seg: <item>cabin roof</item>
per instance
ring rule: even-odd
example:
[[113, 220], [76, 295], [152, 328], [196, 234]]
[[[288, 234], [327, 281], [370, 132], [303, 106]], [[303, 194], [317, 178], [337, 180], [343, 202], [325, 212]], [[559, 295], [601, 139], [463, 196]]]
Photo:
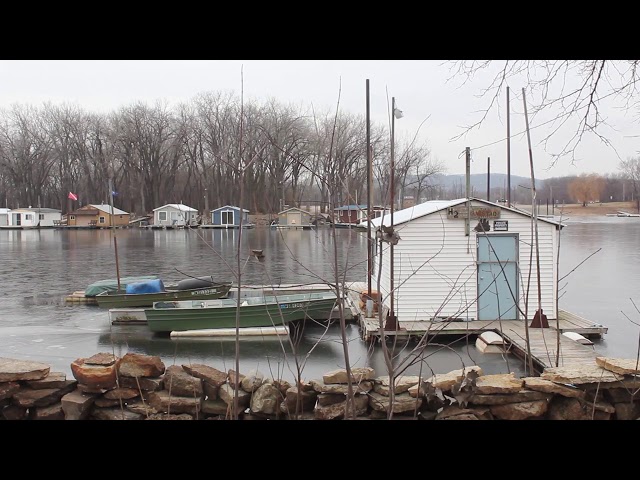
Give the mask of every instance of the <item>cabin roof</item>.
[[334, 208], [334, 211], [339, 211], [358, 210], [365, 210], [368, 208], [366, 204], [364, 205], [357, 205], [353, 204], [351, 205], [347, 205]]
[[[228, 209], [240, 210], [241, 208], [236, 206], [226, 205], [225, 206], [216, 208], [209, 211], [212, 212], [213, 212], [227, 208]], [[247, 212], [248, 214], [249, 210], [247, 209], [242, 209], [243, 212]]]
[[162, 209], [168, 207], [178, 210], [183, 211], [190, 211], [197, 212], [197, 210], [193, 208], [186, 205], [179, 203], [181, 204], [167, 204], [157, 208], [153, 209], [154, 212]]
[[[466, 202], [466, 197], [452, 200], [435, 200], [429, 201], [394, 212], [394, 225], [398, 225], [460, 204]], [[469, 198], [470, 201], [475, 201], [506, 210], [525, 216], [531, 217], [531, 213], [521, 210], [508, 207], [482, 199], [474, 198]], [[384, 226], [391, 226], [391, 219], [390, 215], [383, 215], [385, 216], [376, 218], [371, 221], [372, 226], [379, 227], [384, 219]], [[538, 217], [538, 220], [555, 225], [560, 228], [562, 224], [553, 220]]]
[[311, 215], [311, 212], [306, 211], [296, 207], [291, 207], [289, 208], [284, 210], [278, 213], [278, 215], [289, 212], [290, 211], [298, 211], [306, 214]]
[[[106, 213], [111, 214], [112, 210], [111, 206], [107, 204], [90, 204], [91, 207], [93, 207], [98, 210], [102, 211]], [[128, 213], [115, 207], [113, 207], [113, 214], [117, 215], [128, 214]]]
[[42, 207], [43, 208], [34, 207], [31, 207], [27, 208], [21, 208], [10, 210], [12, 209], [0, 209], [0, 213], [17, 212], [27, 212], [48, 213], [61, 213], [61, 210], [57, 209], [48, 208]]

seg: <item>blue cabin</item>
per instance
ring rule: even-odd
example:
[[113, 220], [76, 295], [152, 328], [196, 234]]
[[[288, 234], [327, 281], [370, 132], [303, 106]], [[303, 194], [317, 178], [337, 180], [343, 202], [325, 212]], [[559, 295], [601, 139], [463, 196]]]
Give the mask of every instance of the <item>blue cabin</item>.
[[239, 228], [240, 224], [240, 216], [242, 213], [242, 223], [244, 227], [250, 226], [248, 216], [249, 210], [239, 208], [241, 207], [227, 205], [213, 210], [211, 210], [211, 217], [212, 227], [227, 228]]

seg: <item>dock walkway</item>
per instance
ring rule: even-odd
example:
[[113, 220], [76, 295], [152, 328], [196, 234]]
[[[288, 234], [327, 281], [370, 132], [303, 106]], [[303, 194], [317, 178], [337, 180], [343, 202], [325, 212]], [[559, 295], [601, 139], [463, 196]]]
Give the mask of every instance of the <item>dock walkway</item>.
[[[589, 337], [601, 337], [609, 331], [607, 327], [587, 320], [570, 312], [559, 310], [559, 319], [548, 319], [549, 328], [529, 328], [529, 342], [534, 368], [539, 372], [548, 367], [555, 367], [558, 339], [560, 340], [560, 353], [559, 366], [565, 366], [595, 362], [596, 353], [593, 347], [581, 344], [563, 335], [566, 332], [574, 332]], [[431, 337], [479, 335], [487, 331], [493, 331], [502, 336], [505, 341], [506, 350], [527, 362], [526, 333], [524, 322], [516, 321], [435, 321], [429, 320], [403, 321], [399, 319], [399, 330], [384, 331], [385, 336], [400, 339], [420, 338], [426, 335]], [[368, 285], [364, 282], [351, 282], [348, 287], [348, 294], [361, 330], [363, 341], [380, 341], [381, 332], [379, 316], [366, 317], [366, 312], [360, 308], [360, 292], [366, 292]], [[386, 307], [381, 318], [386, 319]]]

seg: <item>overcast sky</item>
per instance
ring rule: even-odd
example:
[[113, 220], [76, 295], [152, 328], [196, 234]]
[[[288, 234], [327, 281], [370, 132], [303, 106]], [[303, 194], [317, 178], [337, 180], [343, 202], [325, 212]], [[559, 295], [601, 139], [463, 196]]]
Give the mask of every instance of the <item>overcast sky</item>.
[[[506, 113], [505, 98], [490, 110], [482, 126], [458, 140], [451, 140], [464, 132], [464, 128], [480, 119], [482, 109], [487, 107], [489, 98], [479, 96], [492, 77], [486, 72], [464, 86], [460, 77], [449, 79], [452, 73], [447, 62], [431, 60], [402, 61], [350, 60], [331, 61], [261, 60], [188, 60], [89, 60], [57, 61], [24, 60], [20, 61], [0, 61], [0, 109], [16, 103], [40, 105], [44, 102], [76, 104], [89, 111], [108, 112], [137, 101], [151, 103], [161, 98], [172, 104], [189, 100], [199, 93], [207, 91], [234, 91], [240, 93], [242, 68], [245, 99], [265, 100], [272, 97], [281, 102], [322, 109], [335, 109], [341, 84], [340, 110], [365, 116], [365, 80], [370, 79], [371, 122], [388, 124], [387, 95], [394, 98], [405, 116], [395, 122], [396, 139], [411, 138], [418, 132], [419, 140], [427, 144], [433, 156], [444, 163], [449, 174], [464, 173], [464, 150], [468, 145], [472, 150], [472, 173], [486, 173], [487, 157], [491, 157], [491, 172], [506, 173]], [[576, 153], [577, 162], [562, 160], [550, 167], [551, 157], [540, 143], [551, 127], [543, 126], [531, 130], [535, 171], [538, 179], [581, 173], [616, 173], [620, 160], [639, 155], [640, 141], [636, 112], [627, 112], [613, 104], [606, 104], [601, 111], [611, 126], [603, 131], [615, 150], [594, 137], [585, 137]], [[530, 176], [529, 157], [526, 135], [519, 135], [511, 140], [511, 174]], [[526, 85], [511, 79], [511, 133], [518, 134], [525, 131], [521, 89]], [[568, 125], [554, 136], [551, 148], [560, 148], [575, 131], [574, 125]], [[551, 117], [530, 118], [530, 126], [535, 127]]]

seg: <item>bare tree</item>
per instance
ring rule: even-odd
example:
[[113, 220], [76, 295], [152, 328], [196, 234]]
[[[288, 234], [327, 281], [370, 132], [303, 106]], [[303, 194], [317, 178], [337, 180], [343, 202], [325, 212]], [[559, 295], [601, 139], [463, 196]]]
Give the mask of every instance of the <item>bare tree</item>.
[[630, 158], [621, 162], [619, 167], [623, 174], [625, 178], [631, 180], [633, 190], [636, 200], [637, 212], [640, 213], [640, 198], [639, 194], [640, 180], [640, 158], [636, 157], [637, 158]]

